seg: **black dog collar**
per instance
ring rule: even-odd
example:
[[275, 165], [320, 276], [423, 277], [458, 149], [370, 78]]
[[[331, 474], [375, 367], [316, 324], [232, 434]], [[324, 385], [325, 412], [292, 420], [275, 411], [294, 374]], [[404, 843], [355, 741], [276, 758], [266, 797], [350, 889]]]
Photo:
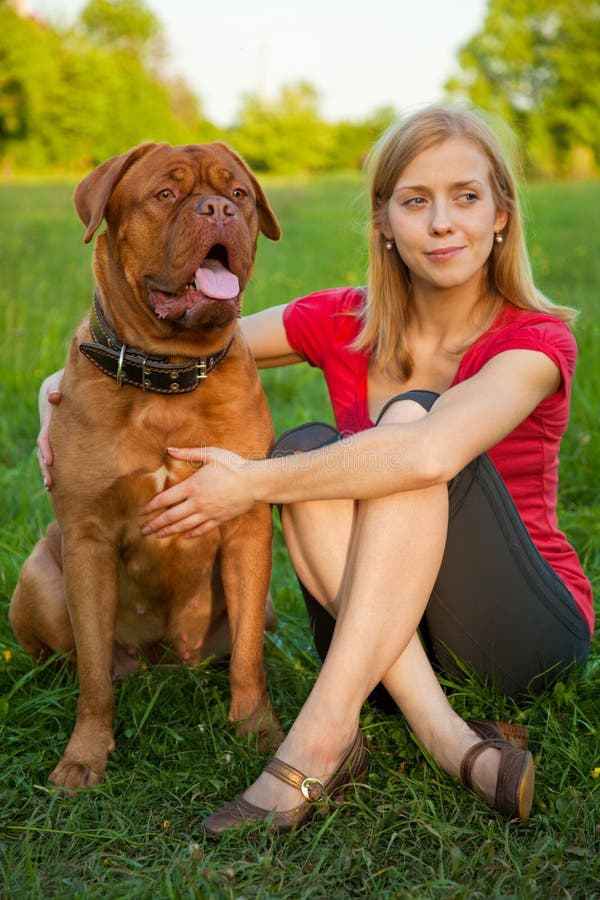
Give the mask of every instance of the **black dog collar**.
[[82, 342], [79, 346], [80, 351], [106, 374], [116, 380], [118, 385], [129, 384], [148, 391], [166, 394], [178, 394], [192, 391], [206, 378], [211, 370], [225, 357], [232, 343], [232, 338], [225, 348], [214, 354], [190, 359], [182, 364], [171, 364], [168, 357], [162, 357], [148, 354], [139, 349], [126, 347], [107, 325], [96, 295], [90, 314], [89, 325], [93, 342]]

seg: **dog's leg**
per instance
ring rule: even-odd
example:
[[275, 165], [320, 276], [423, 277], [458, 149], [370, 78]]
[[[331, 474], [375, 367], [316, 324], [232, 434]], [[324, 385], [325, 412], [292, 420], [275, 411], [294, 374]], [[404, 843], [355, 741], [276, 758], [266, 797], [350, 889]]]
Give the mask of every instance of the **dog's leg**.
[[[250, 525], [236, 530], [221, 546], [221, 576], [225, 592], [232, 642], [230, 665], [231, 702], [229, 716], [236, 724], [238, 734], [245, 735], [252, 732], [257, 734], [261, 750], [272, 749], [282, 741], [283, 734], [268, 697], [263, 662], [263, 647], [265, 620], [265, 600], [268, 590], [271, 566], [271, 541], [265, 539], [270, 523], [250, 519]], [[262, 507], [252, 512], [253, 517], [270, 518], [270, 509]]]
[[114, 700], [111, 673], [117, 599], [116, 548], [109, 543], [77, 534], [70, 541], [66, 536], [63, 543], [63, 561], [67, 599], [74, 634], [79, 678], [79, 696], [75, 728], [61, 760], [49, 777], [53, 783], [70, 791], [100, 783], [104, 778], [109, 754], [114, 748], [113, 725]]
[[45, 659], [55, 651], [67, 653], [73, 650], [74, 638], [65, 599], [64, 582], [60, 558], [60, 529], [54, 521], [48, 528], [46, 535], [35, 546], [31, 554], [25, 562], [11, 600], [9, 618], [16, 637], [23, 648], [37, 659]]

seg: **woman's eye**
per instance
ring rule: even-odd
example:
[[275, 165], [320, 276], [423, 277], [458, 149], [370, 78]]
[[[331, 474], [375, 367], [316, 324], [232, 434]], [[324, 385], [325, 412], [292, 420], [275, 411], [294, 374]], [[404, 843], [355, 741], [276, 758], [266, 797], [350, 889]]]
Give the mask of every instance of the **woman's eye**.
[[162, 190], [157, 194], [157, 198], [162, 201], [173, 199], [175, 196], [172, 190], [166, 188]]
[[477, 200], [478, 200], [478, 195], [473, 192], [468, 191], [461, 195], [462, 199], [464, 199], [466, 202], [471, 203]]
[[409, 207], [419, 207], [425, 204], [426, 202], [425, 198], [421, 197], [414, 197], [404, 201], [403, 205]]

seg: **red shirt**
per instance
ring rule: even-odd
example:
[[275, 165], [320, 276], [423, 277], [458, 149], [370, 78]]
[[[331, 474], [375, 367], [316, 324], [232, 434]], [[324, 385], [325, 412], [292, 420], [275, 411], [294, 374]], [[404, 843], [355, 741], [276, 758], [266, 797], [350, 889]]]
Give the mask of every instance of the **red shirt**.
[[[592, 632], [594, 621], [592, 591], [575, 551], [557, 525], [558, 453], [560, 443], [568, 422], [571, 386], [577, 355], [575, 339], [568, 327], [554, 316], [519, 309], [506, 302], [493, 326], [464, 353], [452, 385], [462, 382], [474, 375], [496, 354], [512, 349], [525, 349], [543, 352], [555, 363], [561, 373], [561, 385], [555, 394], [541, 402], [527, 418], [500, 442], [489, 450], [488, 454], [503, 480], [537, 549], [571, 592], [579, 610]], [[283, 319], [288, 341], [293, 350], [324, 373], [337, 427], [342, 433], [353, 433], [373, 427], [368, 411], [367, 395], [368, 353], [348, 349], [360, 329], [360, 320], [356, 315], [363, 301], [363, 292], [356, 288], [340, 288], [318, 292], [294, 301], [285, 308]]]

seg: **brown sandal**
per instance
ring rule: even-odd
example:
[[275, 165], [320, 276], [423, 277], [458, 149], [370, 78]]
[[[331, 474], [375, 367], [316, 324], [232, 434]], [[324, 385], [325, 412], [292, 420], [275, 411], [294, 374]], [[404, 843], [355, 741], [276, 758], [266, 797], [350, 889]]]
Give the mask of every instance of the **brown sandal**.
[[304, 798], [299, 805], [289, 810], [277, 811], [263, 809], [245, 800], [241, 794], [202, 821], [202, 827], [210, 836], [217, 836], [226, 829], [243, 827], [249, 823], [269, 820], [271, 829], [280, 833], [289, 832], [293, 827], [302, 825], [310, 819], [318, 806], [324, 804], [354, 781], [360, 780], [368, 771], [368, 753], [363, 735], [358, 731], [353, 743], [342, 759], [338, 767], [326, 783], [315, 777], [307, 777], [303, 773], [277, 758], [270, 760], [265, 767], [266, 771], [288, 784], [299, 789]]
[[500, 752], [500, 763], [493, 807], [508, 819], [526, 822], [529, 816], [533, 800], [535, 777], [535, 767], [531, 753], [526, 749], [528, 744], [528, 733], [526, 727], [494, 723], [483, 720], [468, 720], [467, 724], [482, 737], [481, 741], [470, 748], [465, 755], [461, 763], [460, 778], [463, 785], [477, 794], [472, 782], [472, 768], [478, 756], [488, 748], [497, 748]]
[[471, 729], [475, 731], [483, 739], [503, 739], [512, 746], [518, 749], [527, 750], [529, 741], [528, 739], [529, 735], [527, 727], [513, 724], [511, 723], [493, 722], [477, 719], [468, 719], [467, 723]]

